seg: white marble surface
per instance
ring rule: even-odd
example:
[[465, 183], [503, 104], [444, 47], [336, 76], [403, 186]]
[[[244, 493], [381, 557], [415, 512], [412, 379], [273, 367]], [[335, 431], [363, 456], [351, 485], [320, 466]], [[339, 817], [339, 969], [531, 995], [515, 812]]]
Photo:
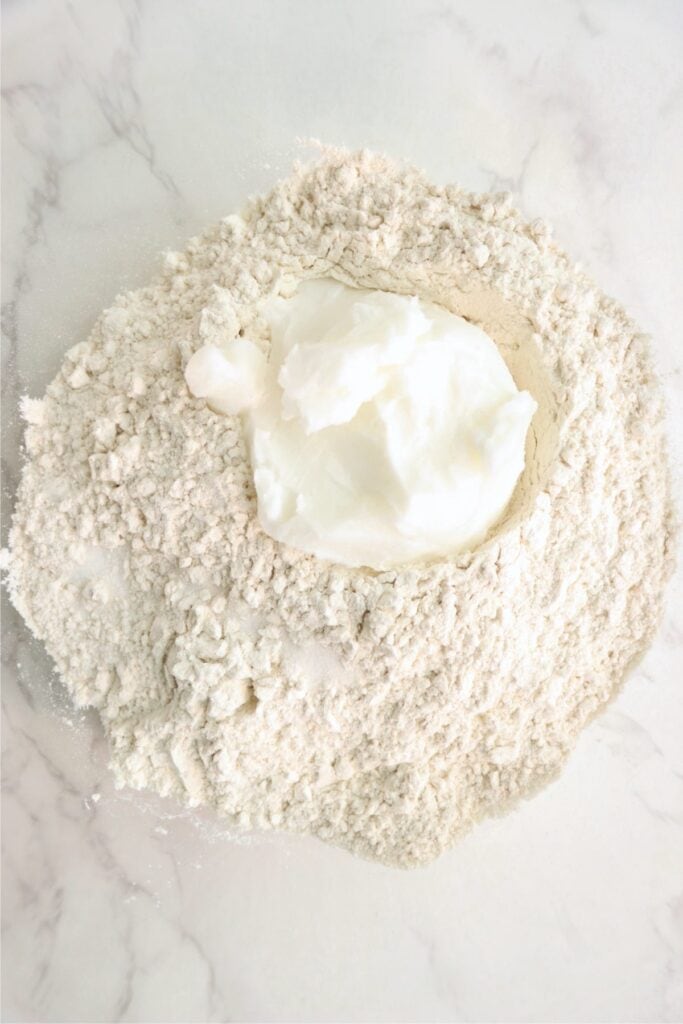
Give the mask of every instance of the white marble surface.
[[[69, 345], [85, 336], [96, 314], [120, 289], [145, 282], [159, 253], [235, 207], [287, 165], [296, 135], [380, 148], [423, 165], [436, 180], [516, 190], [526, 211], [553, 220], [557, 236], [651, 331], [671, 409], [671, 434], [681, 436], [680, 271], [683, 79], [680, 62], [683, 10], [680, 0], [460, 0], [11, 0], [4, 4], [3, 241], [6, 491], [11, 493], [17, 438], [12, 385], [39, 395]], [[9, 610], [4, 617], [3, 1012], [5, 1021], [680, 1021], [683, 1014], [683, 641], [680, 576], [659, 639], [616, 702], [585, 734], [563, 778], [511, 816], [487, 823], [429, 868], [403, 873], [362, 862], [311, 840], [274, 837], [235, 845], [207, 817], [199, 821], [160, 801], [113, 791], [97, 721], [68, 713], [49, 685], [48, 662]]]

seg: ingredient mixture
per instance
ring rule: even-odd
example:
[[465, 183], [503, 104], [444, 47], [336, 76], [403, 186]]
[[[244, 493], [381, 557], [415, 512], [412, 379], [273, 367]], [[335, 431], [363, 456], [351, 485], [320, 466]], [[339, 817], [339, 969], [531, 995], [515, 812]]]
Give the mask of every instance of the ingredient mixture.
[[[660, 402], [645, 339], [618, 304], [605, 296], [555, 244], [545, 224], [524, 221], [505, 194], [471, 194], [456, 186], [434, 187], [419, 172], [374, 154], [328, 150], [236, 216], [228, 217], [166, 260], [162, 273], [149, 287], [119, 297], [97, 322], [89, 340], [72, 347], [43, 400], [25, 399], [27, 456], [11, 536], [9, 586], [14, 603], [46, 646], [77, 705], [99, 708], [117, 782], [213, 807], [237, 826], [304, 831], [386, 863], [407, 866], [430, 861], [482, 816], [504, 810], [554, 777], [586, 722], [607, 702], [654, 634], [672, 561], [672, 523]], [[362, 528], [357, 536], [339, 520], [328, 459], [368, 440], [353, 437], [361, 394], [386, 418], [371, 466], [391, 473], [395, 506], [360, 509]], [[469, 483], [456, 479], [436, 447], [420, 467], [407, 416], [421, 432], [427, 414], [419, 373], [408, 382], [391, 362], [395, 334], [404, 334], [408, 360], [437, 366], [435, 430], [448, 432], [459, 460], [473, 438]], [[328, 290], [329, 301], [346, 304], [349, 330], [334, 330], [311, 299], [310, 280], [321, 278], [373, 293], [373, 313], [383, 324], [378, 350], [350, 326], [357, 297]], [[427, 554], [430, 516], [443, 544], [461, 552], [379, 571], [340, 562], [371, 563], [365, 544], [373, 514], [388, 524], [379, 562], [401, 551]], [[509, 462], [500, 469], [495, 435], [477, 430], [496, 404], [512, 415]], [[449, 407], [444, 394], [458, 373], [475, 374], [474, 335], [436, 307], [468, 321], [482, 352], [477, 388]], [[444, 495], [452, 489], [473, 513], [450, 527], [439, 500], [425, 510], [415, 494]], [[292, 461], [297, 438], [321, 455], [310, 471], [322, 473], [319, 493]], [[332, 382], [332, 401], [309, 389], [312, 372]], [[521, 446], [533, 408], [523, 471], [505, 512], [506, 494], [522, 466]], [[342, 487], [361, 494], [364, 465], [355, 466]], [[515, 384], [513, 388], [480, 330], [493, 340]], [[476, 479], [486, 514], [466, 496]], [[330, 553], [330, 560], [301, 549], [310, 543]], [[249, 444], [262, 477], [252, 478]], [[462, 349], [456, 366], [446, 342]], [[409, 544], [397, 524], [410, 520]], [[493, 398], [479, 404], [479, 383]]]
[[525, 436], [536, 405], [528, 393], [520, 393], [494, 342], [479, 328], [437, 306], [387, 292], [359, 291], [328, 279], [305, 281], [291, 299], [275, 298], [264, 311], [271, 335], [269, 362], [253, 343], [239, 337], [221, 348], [207, 344], [191, 357], [185, 372], [191, 392], [207, 397], [212, 408], [231, 414], [249, 410], [249, 440], [260, 524], [275, 539], [340, 564], [386, 569], [415, 560], [454, 554], [480, 542], [508, 503], [524, 464]]

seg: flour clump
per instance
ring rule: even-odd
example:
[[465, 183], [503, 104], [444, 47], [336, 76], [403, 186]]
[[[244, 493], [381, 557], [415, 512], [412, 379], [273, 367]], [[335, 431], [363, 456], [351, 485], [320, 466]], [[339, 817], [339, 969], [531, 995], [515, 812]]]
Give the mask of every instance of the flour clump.
[[[434, 187], [420, 173], [373, 154], [326, 150], [316, 164], [300, 167], [271, 192], [167, 257], [161, 275], [149, 287], [121, 296], [99, 319], [89, 339], [72, 348], [42, 401], [24, 401], [27, 455], [10, 539], [9, 588], [14, 602], [52, 657], [76, 704], [99, 709], [118, 783], [213, 807], [237, 826], [309, 832], [385, 863], [407, 866], [430, 861], [482, 816], [501, 811], [550, 780], [563, 764], [584, 724], [606, 703], [655, 632], [672, 560], [673, 531], [660, 400], [645, 339], [618, 304], [604, 295], [555, 245], [545, 224], [525, 222], [505, 194], [471, 194], [455, 186]], [[449, 558], [379, 572], [334, 564], [276, 541], [260, 528], [244, 427], [228, 397], [221, 416], [188, 389], [184, 371], [198, 350], [247, 338], [230, 380], [268, 356], [270, 337], [264, 304], [305, 281], [326, 277], [355, 288], [418, 296], [476, 324], [494, 340], [518, 389], [531, 395], [537, 408], [527, 436], [524, 469], [508, 508], [480, 545]]]

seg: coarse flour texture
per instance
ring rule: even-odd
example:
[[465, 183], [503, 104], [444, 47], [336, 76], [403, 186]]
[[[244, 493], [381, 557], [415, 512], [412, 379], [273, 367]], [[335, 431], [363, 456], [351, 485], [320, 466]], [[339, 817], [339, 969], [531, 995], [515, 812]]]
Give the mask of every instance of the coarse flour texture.
[[[326, 150], [315, 164], [296, 168], [289, 179], [166, 258], [161, 276], [148, 287], [119, 297], [98, 321], [89, 340], [73, 347], [43, 400], [24, 400], [27, 455], [11, 537], [8, 584], [15, 604], [45, 644], [77, 705], [97, 707], [109, 739], [117, 782], [215, 808], [237, 826], [305, 831], [387, 864], [407, 866], [429, 861], [484, 815], [499, 812], [553, 778], [584, 724], [607, 702], [654, 634], [672, 558], [673, 529], [660, 402], [645, 340], [618, 304], [605, 296], [552, 241], [546, 224], [524, 221], [505, 194], [472, 194], [457, 187], [434, 187], [420, 173], [373, 154]], [[273, 292], [290, 293], [301, 279], [318, 277], [419, 296], [477, 322], [495, 339], [516, 381], [539, 403], [527, 443], [526, 468], [504, 518], [477, 549], [451, 560], [379, 573], [346, 569], [281, 546], [258, 526], [248, 453], [240, 419], [217, 415], [187, 390], [182, 371], [191, 354], [203, 343], [221, 344], [241, 333], [269, 350], [261, 303]]]

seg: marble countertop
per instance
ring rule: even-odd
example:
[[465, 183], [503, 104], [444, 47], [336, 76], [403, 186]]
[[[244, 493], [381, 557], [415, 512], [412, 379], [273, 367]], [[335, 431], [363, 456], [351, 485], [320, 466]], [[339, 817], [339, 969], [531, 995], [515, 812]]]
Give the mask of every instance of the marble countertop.
[[[173, 247], [272, 182], [294, 156], [296, 136], [377, 148], [421, 164], [436, 181], [514, 190], [526, 212], [553, 221], [558, 239], [651, 332], [669, 403], [675, 465], [682, 466], [680, 275], [683, 85], [680, 57], [683, 11], [679, 0], [514, 0], [195, 0], [9, 0], [3, 6], [3, 234], [5, 499], [16, 477], [18, 432], [13, 383], [37, 396], [55, 373], [64, 349], [85, 337], [97, 313], [121, 290], [146, 282], [163, 248]], [[9, 608], [4, 614], [3, 1020], [25, 1021], [681, 1021], [683, 1013], [683, 637], [680, 574], [658, 640], [612, 706], [584, 734], [563, 778], [511, 815], [485, 824], [430, 867], [405, 873], [363, 862], [311, 839], [276, 836], [232, 842], [209, 815], [189, 815], [168, 802], [114, 790], [96, 718], [73, 713], [50, 681], [48, 661]]]

